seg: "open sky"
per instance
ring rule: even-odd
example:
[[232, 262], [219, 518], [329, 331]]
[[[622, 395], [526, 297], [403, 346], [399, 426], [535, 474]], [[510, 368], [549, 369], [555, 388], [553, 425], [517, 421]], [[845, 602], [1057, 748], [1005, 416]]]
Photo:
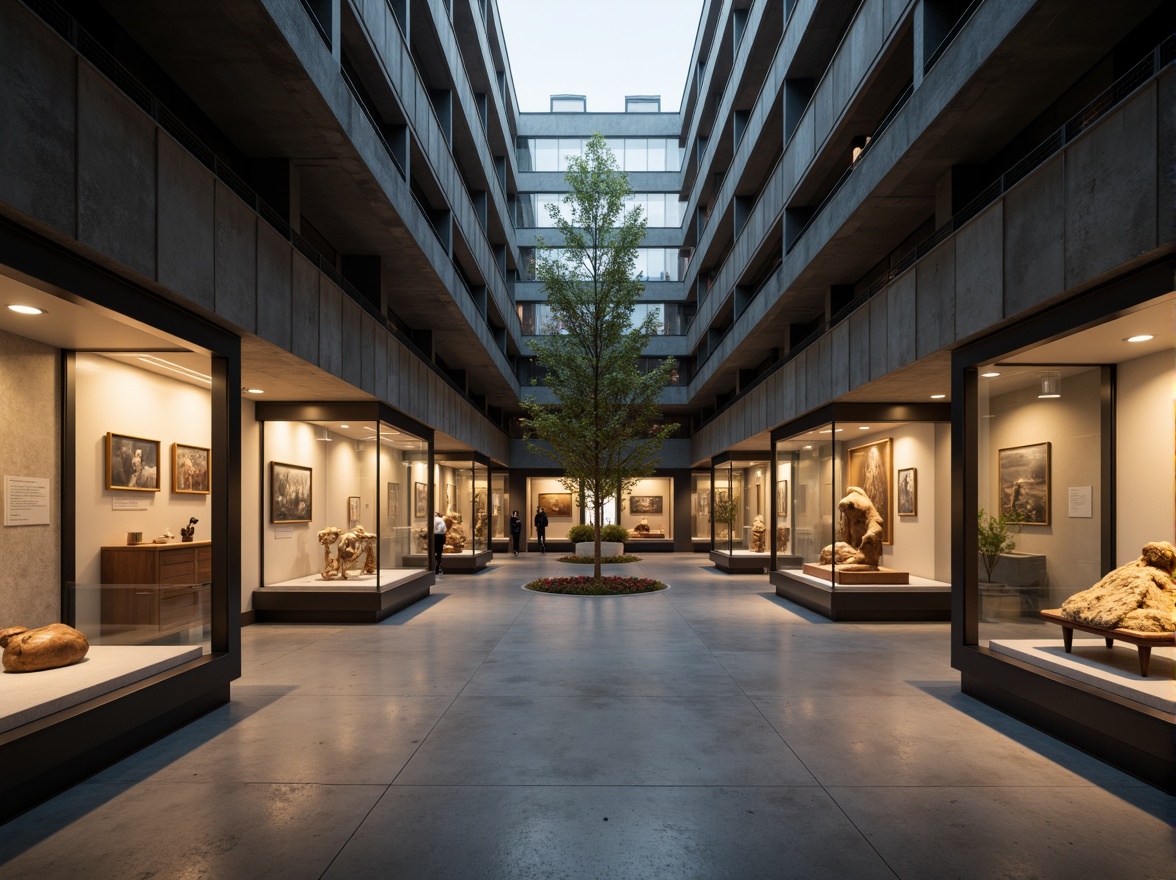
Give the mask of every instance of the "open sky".
[[551, 94], [586, 94], [588, 112], [624, 112], [624, 95], [661, 95], [661, 111], [676, 112], [679, 108], [704, 0], [497, 0], [521, 112], [548, 112]]

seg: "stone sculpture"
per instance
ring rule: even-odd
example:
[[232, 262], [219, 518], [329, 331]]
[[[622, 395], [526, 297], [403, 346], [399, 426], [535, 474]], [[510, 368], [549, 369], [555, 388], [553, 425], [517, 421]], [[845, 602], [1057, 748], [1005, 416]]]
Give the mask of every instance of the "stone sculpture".
[[467, 540], [465, 530], [461, 523], [462, 519], [461, 515], [451, 510], [443, 518], [447, 529], [445, 546], [443, 552], [452, 553], [459, 553], [463, 551]]
[[[354, 529], [345, 533], [338, 527], [328, 527], [318, 533], [319, 543], [324, 546], [324, 568], [320, 576], [326, 581], [338, 576], [344, 580], [348, 579], [347, 571], [358, 567], [357, 562], [360, 556], [364, 556], [363, 574], [374, 574], [376, 570], [376, 544], [379, 536], [366, 532], [362, 525], [357, 524]], [[333, 559], [330, 554], [331, 547], [337, 545], [336, 555]]]
[[1176, 632], [1176, 584], [1173, 580], [1173, 572], [1176, 568], [1176, 546], [1168, 542], [1152, 542], [1143, 546], [1141, 557], [1111, 572], [1092, 587], [1070, 597], [1061, 606], [1061, 615], [1077, 622], [1108, 629], [1122, 629], [1150, 633]]
[[70, 665], [81, 660], [86, 656], [89, 646], [88, 640], [80, 631], [59, 622], [31, 630], [21, 626], [11, 627], [0, 631], [0, 645], [3, 649], [2, 664], [5, 672], [26, 672], [46, 670]]
[[765, 536], [767, 529], [766, 524], [762, 515], [757, 515], [753, 520], [751, 527], [751, 551], [759, 553], [766, 552], [766, 547]]
[[778, 526], [776, 531], [777, 547], [777, 552], [787, 552], [790, 539], [790, 527], [786, 526]]
[[191, 542], [194, 536], [195, 526], [198, 522], [198, 518], [191, 517], [186, 527], [181, 528], [180, 532], [181, 536], [181, 542]]
[[838, 504], [839, 515], [838, 542], [822, 549], [819, 561], [821, 565], [834, 563], [841, 569], [849, 571], [869, 571], [878, 569], [882, 551], [883, 519], [866, 493], [860, 487], [852, 486], [847, 488], [847, 494]]

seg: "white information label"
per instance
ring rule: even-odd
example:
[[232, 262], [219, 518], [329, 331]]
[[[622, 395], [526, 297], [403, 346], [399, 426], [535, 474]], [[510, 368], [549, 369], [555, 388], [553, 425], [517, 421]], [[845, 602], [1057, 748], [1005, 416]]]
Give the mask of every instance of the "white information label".
[[44, 478], [13, 476], [5, 475], [4, 480], [4, 526], [50, 525], [50, 478]]
[[289, 525], [279, 525], [274, 527], [273, 533], [275, 539], [291, 539], [293, 535], [293, 528]]
[[1082, 486], [1080, 487], [1069, 487], [1068, 491], [1069, 507], [1068, 517], [1073, 518], [1093, 518], [1092, 503], [1093, 492], [1091, 486]]
[[149, 509], [148, 498], [141, 496], [137, 496], [116, 495], [112, 497], [112, 510], [145, 510]]

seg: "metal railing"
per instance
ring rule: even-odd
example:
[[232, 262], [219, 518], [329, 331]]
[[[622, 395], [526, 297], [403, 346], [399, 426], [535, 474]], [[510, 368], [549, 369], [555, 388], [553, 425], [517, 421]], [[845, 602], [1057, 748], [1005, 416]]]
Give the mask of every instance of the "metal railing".
[[1102, 93], [1015, 163], [935, 231], [897, 259], [892, 266], [855, 298], [738, 394], [715, 409], [708, 417], [700, 422], [700, 427], [712, 421], [740, 399], [792, 360], [800, 353], [880, 292], [963, 226], [1054, 155], [1166, 67], [1176, 61], [1176, 33], [1167, 37]]

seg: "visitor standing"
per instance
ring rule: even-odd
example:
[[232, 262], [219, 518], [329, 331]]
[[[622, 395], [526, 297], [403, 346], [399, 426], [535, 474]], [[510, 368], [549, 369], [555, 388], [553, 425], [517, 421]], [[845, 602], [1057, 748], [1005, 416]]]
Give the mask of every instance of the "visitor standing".
[[443, 518], [439, 512], [434, 512], [433, 533], [435, 564], [435, 574], [442, 574], [442, 557], [447, 535], [447, 528]]
[[511, 514], [509, 524], [510, 532], [513, 545], [513, 555], [518, 557], [521, 534], [521, 521], [518, 510], [514, 510]]
[[548, 524], [548, 518], [542, 506], [540, 506], [534, 518], [534, 523], [536, 530], [538, 544], [541, 554], [545, 554], [545, 531]]

